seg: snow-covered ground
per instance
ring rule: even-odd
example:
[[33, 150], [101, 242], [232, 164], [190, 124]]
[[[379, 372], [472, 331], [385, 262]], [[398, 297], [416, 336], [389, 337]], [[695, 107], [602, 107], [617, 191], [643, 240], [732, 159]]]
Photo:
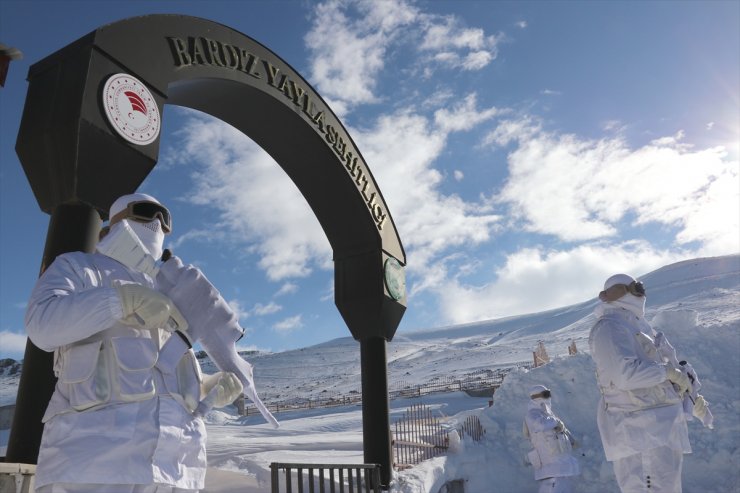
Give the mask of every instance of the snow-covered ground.
[[[512, 370], [496, 393], [493, 406], [488, 406], [489, 397], [471, 397], [463, 393], [434, 394], [415, 399], [400, 399], [391, 401], [391, 420], [396, 421], [411, 404], [420, 402], [432, 408], [435, 415], [450, 429], [470, 415], [478, 415], [487, 432], [483, 442], [464, 441], [460, 451], [432, 459], [410, 469], [395, 473], [390, 491], [400, 493], [438, 493], [447, 480], [464, 479], [466, 493], [514, 493], [535, 491], [532, 469], [524, 465], [523, 457], [529, 447], [520, 430], [527, 403], [527, 389], [534, 383], [543, 383], [553, 390], [553, 407], [582, 444], [577, 451], [582, 468], [576, 492], [618, 492], [610, 464], [605, 462], [595, 418], [598, 395], [592, 362], [587, 353], [587, 336], [593, 321], [594, 300], [544, 313], [397, 335], [388, 347], [389, 385], [420, 384], [449, 376], [461, 377], [529, 361], [538, 341], [542, 340], [554, 361], [534, 370]], [[702, 380], [702, 394], [708, 399], [715, 417], [715, 430], [704, 429], [697, 420], [689, 424], [693, 453], [685, 457], [683, 476], [684, 492], [740, 492], [740, 277], [740, 255], [724, 257], [693, 260], [670, 265], [642, 277], [648, 290], [647, 317], [657, 329], [663, 330], [677, 350], [679, 358], [691, 362]], [[232, 406], [208, 413], [208, 493], [269, 492], [269, 463], [274, 462], [363, 463], [361, 407], [351, 406], [278, 413], [282, 428], [275, 430], [258, 416], [238, 417]], [[342, 338], [309, 348], [274, 354], [254, 354], [247, 358], [254, 364], [257, 387], [267, 403], [352, 393], [360, 390], [359, 344], [350, 338]], [[18, 377], [0, 377], [0, 405], [14, 402]], [[567, 346], [575, 340], [579, 354], [567, 357]], [[0, 432], [0, 440], [7, 440], [7, 433]]]

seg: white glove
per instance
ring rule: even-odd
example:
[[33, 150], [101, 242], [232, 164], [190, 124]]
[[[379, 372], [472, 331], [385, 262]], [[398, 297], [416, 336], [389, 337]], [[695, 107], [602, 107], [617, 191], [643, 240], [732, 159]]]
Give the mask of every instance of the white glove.
[[139, 284], [117, 284], [116, 288], [121, 302], [123, 313], [122, 321], [128, 325], [150, 329], [160, 328], [171, 331], [177, 330], [183, 332], [187, 330], [188, 324], [171, 299], [159, 292]]
[[235, 374], [230, 372], [220, 372], [204, 378], [203, 391], [207, 396], [199, 403], [195, 412], [196, 415], [202, 416], [215, 407], [223, 407], [233, 402], [243, 392], [243, 388], [242, 384]]
[[701, 420], [703, 420], [707, 413], [708, 409], [708, 405], [706, 401], [702, 395], [698, 395], [696, 400], [695, 400], [692, 413], [696, 417]]
[[213, 407], [222, 407], [232, 403], [243, 391], [243, 386], [235, 374], [231, 372], [219, 372], [204, 379], [203, 388], [205, 394], [211, 394], [215, 392], [216, 396], [213, 401]]
[[678, 394], [682, 395], [691, 388], [691, 384], [689, 379], [685, 370], [676, 367], [670, 366], [666, 366], [666, 371], [667, 379], [674, 384], [674, 388], [678, 387], [677, 388]]

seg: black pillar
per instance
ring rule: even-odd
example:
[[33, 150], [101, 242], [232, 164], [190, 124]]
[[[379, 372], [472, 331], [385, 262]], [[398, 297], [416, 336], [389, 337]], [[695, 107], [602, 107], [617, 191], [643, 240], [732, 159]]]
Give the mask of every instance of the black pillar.
[[381, 485], [384, 489], [388, 489], [392, 475], [392, 458], [387, 371], [386, 340], [382, 337], [372, 337], [360, 340], [361, 352], [362, 395], [363, 439], [364, 462], [370, 464], [381, 464]]
[[[53, 353], [43, 351], [27, 340], [15, 409], [6, 455], [6, 462], [36, 464], [43, 430], [41, 421], [54, 389], [56, 380], [53, 374]], [[41, 267], [41, 274], [50, 265], [57, 256], [65, 252], [76, 251], [92, 252], [95, 247], [102, 222], [98, 213], [93, 207], [79, 203], [57, 205], [51, 215]]]

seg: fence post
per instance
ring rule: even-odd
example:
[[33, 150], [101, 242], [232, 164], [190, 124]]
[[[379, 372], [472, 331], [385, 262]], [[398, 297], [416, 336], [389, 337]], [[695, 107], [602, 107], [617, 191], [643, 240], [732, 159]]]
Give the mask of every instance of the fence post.
[[271, 493], [279, 493], [279, 475], [278, 464], [274, 463], [270, 463], [271, 475]]

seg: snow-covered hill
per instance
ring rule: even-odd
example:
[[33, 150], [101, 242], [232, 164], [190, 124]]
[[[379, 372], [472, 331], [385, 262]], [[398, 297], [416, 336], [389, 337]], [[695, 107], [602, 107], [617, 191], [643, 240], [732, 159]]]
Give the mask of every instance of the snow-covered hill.
[[[483, 370], [510, 367], [522, 362], [530, 362], [538, 341], [543, 340], [550, 355], [568, 355], [567, 346], [574, 340], [579, 351], [587, 351], [588, 334], [594, 320], [592, 312], [597, 303], [596, 298], [579, 304], [540, 313], [414, 332], [398, 333], [388, 346], [389, 383], [391, 387], [399, 380], [415, 383], [426, 383], [441, 375], [460, 377]], [[740, 255], [692, 260], [670, 265], [641, 277], [648, 291], [647, 320], [664, 310], [692, 310], [698, 313], [700, 326], [723, 326], [740, 321]], [[360, 366], [359, 343], [348, 337], [310, 347], [276, 354], [260, 354], [247, 358], [254, 365], [260, 391], [267, 399], [281, 399], [292, 393], [346, 392], [360, 389]], [[601, 287], [594, 286], [595, 296]]]
[[[388, 346], [389, 382], [426, 383], [445, 376], [459, 377], [529, 361], [538, 341], [543, 340], [551, 357], [558, 356], [549, 364], [530, 371], [522, 369], [511, 371], [496, 394], [494, 406], [488, 407], [488, 397], [475, 398], [462, 394], [436, 394], [421, 398], [450, 427], [471, 414], [479, 415], [488, 432], [483, 443], [465, 443], [462, 452], [431, 460], [395, 476], [392, 491], [406, 493], [437, 492], [447, 479], [466, 479], [466, 493], [515, 493], [533, 490], [532, 471], [523, 465], [522, 458], [528, 447], [521, 434], [521, 423], [527, 400], [526, 391], [532, 383], [543, 383], [553, 388], [553, 406], [580, 440], [582, 473], [576, 490], [580, 492], [617, 492], [610, 463], [605, 463], [595, 422], [597, 392], [592, 361], [587, 354], [587, 339], [597, 299], [542, 313], [396, 335]], [[701, 377], [704, 393], [715, 416], [716, 429], [710, 432], [694, 420], [689, 427], [693, 450], [684, 463], [684, 492], [740, 492], [740, 275], [740, 255], [722, 257], [697, 259], [670, 265], [641, 277], [648, 291], [647, 319], [666, 333], [682, 358], [690, 361]], [[209, 466], [242, 474], [234, 490], [214, 472], [207, 491], [269, 491], [269, 462], [362, 462], [362, 432], [360, 407], [354, 406], [278, 414], [283, 426], [275, 431], [256, 416], [239, 418], [231, 407], [209, 413]], [[348, 337], [303, 349], [280, 353], [250, 355], [259, 392], [267, 403], [295, 398], [316, 398], [329, 393], [347, 394], [360, 389], [359, 343]], [[0, 376], [0, 403], [12, 402], [17, 384], [17, 376]], [[419, 400], [394, 400], [391, 404], [392, 420], [398, 419], [408, 405]], [[581, 354], [568, 358], [567, 347], [574, 340]]]

